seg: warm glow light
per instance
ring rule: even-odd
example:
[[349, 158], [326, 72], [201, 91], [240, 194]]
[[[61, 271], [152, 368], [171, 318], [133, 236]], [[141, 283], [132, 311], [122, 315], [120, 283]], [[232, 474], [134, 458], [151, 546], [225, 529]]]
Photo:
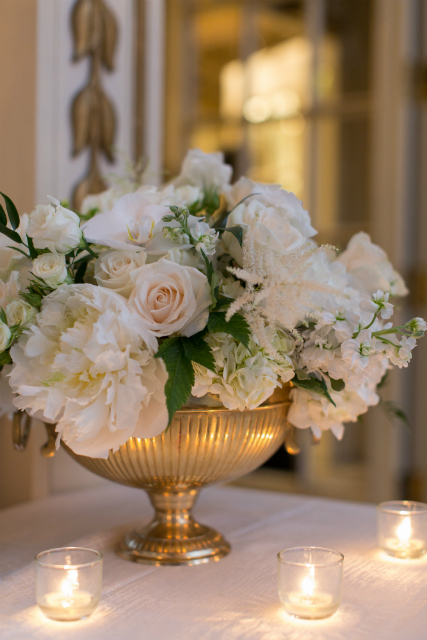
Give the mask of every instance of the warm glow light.
[[[308, 575], [306, 575], [301, 584], [302, 590], [305, 598], [309, 599], [312, 598], [314, 591], [316, 587], [316, 582], [314, 576], [314, 567], [311, 567]], [[308, 568], [311, 565], [307, 565]]]
[[62, 582], [60, 587], [62, 595], [64, 596], [64, 600], [62, 602], [62, 606], [65, 608], [69, 607], [72, 603], [72, 599], [74, 594], [74, 590], [79, 587], [78, 576], [78, 572], [76, 569], [67, 571], [67, 576]]
[[411, 522], [409, 517], [405, 517], [397, 528], [396, 530], [396, 534], [400, 542], [404, 543], [408, 543], [412, 535], [412, 531]]
[[262, 122], [266, 120], [270, 117], [271, 113], [271, 108], [269, 102], [267, 98], [263, 96], [254, 96], [245, 101], [243, 108], [243, 114], [246, 119], [250, 122], [254, 123], [258, 123]]

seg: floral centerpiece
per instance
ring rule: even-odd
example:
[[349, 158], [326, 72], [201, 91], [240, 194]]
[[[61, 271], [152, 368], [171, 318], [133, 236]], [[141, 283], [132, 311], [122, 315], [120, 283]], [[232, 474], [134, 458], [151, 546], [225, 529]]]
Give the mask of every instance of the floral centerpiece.
[[128, 180], [85, 200], [81, 214], [55, 199], [20, 217], [11, 199], [4, 195], [5, 208], [0, 207], [0, 232], [4, 235], [0, 251], [0, 345], [1, 385], [10, 384], [14, 407], [56, 424], [57, 435], [77, 454], [105, 458], [132, 437], [151, 438], [166, 430], [175, 412], [192, 397], [216, 396], [227, 409], [254, 409], [267, 400], [277, 387], [292, 382], [289, 422], [299, 428], [311, 428], [316, 437], [329, 428], [340, 439], [346, 422], [352, 421], [380, 400], [376, 389], [390, 367], [407, 367], [417, 340], [422, 336], [427, 324], [418, 317], [401, 326], [392, 325], [393, 297], [406, 295], [407, 288], [381, 248], [372, 243], [367, 233], [357, 233], [339, 256], [333, 247], [317, 245], [309, 215], [296, 196], [275, 185], [258, 184], [245, 177], [231, 185], [232, 171], [219, 153], [207, 154], [193, 149], [186, 156], [179, 176], [161, 188]]

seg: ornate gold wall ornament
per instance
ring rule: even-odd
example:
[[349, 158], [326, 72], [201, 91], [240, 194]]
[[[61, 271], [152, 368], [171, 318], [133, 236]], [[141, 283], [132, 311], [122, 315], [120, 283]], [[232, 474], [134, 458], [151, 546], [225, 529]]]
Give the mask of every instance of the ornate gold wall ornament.
[[89, 147], [90, 153], [89, 170], [84, 179], [76, 185], [73, 196], [73, 205], [78, 211], [85, 196], [103, 191], [106, 186], [100, 175], [98, 163], [100, 153], [104, 154], [108, 161], [113, 162], [112, 147], [116, 129], [116, 121], [113, 105], [103, 90], [101, 83], [101, 67], [111, 72], [114, 68], [114, 56], [117, 38], [117, 23], [114, 15], [103, 0], [77, 0], [72, 13], [72, 26], [74, 42], [74, 61], [77, 62], [87, 55], [90, 59], [90, 70], [88, 83], [74, 98], [72, 106], [73, 140], [73, 156], [78, 155], [83, 149]]

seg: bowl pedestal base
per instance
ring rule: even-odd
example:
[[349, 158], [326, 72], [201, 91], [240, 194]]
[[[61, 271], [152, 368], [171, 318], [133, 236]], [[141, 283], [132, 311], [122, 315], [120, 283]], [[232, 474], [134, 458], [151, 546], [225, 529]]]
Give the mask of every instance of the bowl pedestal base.
[[117, 553], [123, 558], [135, 562], [154, 565], [194, 565], [218, 560], [230, 552], [230, 545], [220, 533], [211, 528], [197, 522], [192, 515], [192, 509], [196, 500], [199, 490], [194, 488], [180, 491], [155, 489], [147, 491], [155, 511], [155, 516], [148, 526], [143, 529], [126, 534], [119, 543], [116, 549]]

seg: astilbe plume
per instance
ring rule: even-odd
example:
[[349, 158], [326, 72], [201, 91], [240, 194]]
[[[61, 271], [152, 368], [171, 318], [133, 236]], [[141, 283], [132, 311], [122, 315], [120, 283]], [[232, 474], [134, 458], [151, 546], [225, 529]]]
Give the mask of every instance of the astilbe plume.
[[295, 336], [300, 337], [295, 327], [299, 322], [309, 318], [317, 319], [319, 310], [313, 300], [312, 294], [316, 292], [334, 293], [334, 288], [313, 279], [308, 272], [313, 263], [312, 259], [315, 254], [325, 251], [329, 246], [317, 247], [311, 243], [307, 243], [296, 249], [280, 255], [269, 248], [256, 243], [254, 232], [257, 219], [254, 219], [246, 234], [243, 245], [243, 268], [229, 267], [228, 271], [247, 284], [244, 293], [231, 304], [226, 315], [227, 321], [238, 311], [243, 312], [253, 332], [257, 337], [261, 346], [273, 357], [278, 356], [271, 344], [266, 331], [267, 326], [284, 329]]

